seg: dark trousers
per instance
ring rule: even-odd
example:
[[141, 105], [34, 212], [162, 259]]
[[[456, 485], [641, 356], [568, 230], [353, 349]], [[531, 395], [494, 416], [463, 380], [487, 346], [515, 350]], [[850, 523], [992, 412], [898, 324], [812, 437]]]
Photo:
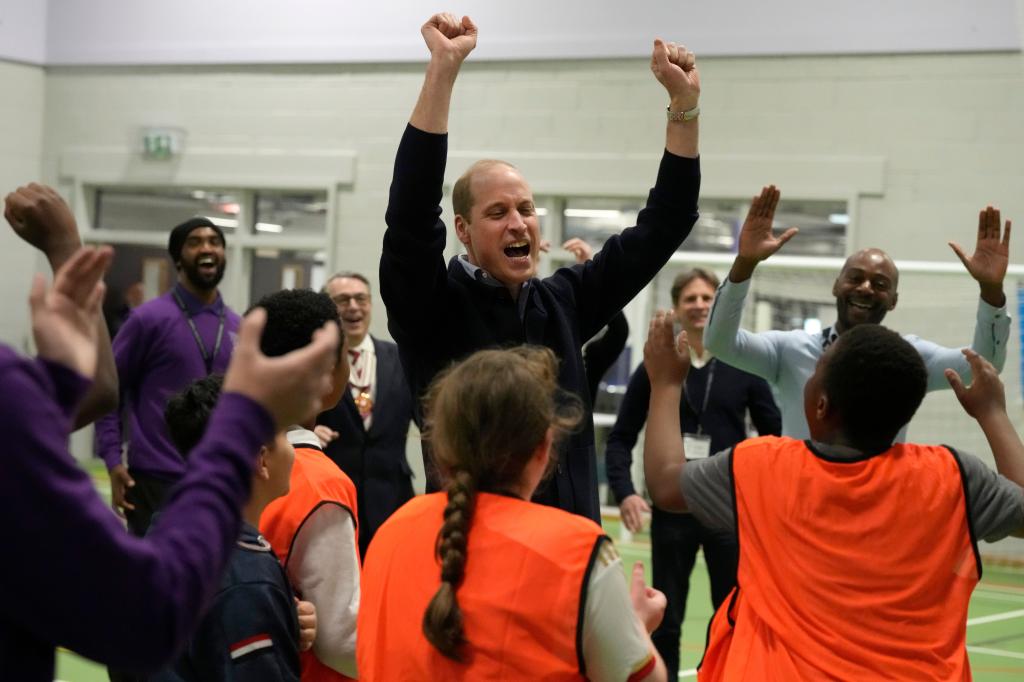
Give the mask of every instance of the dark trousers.
[[[129, 469], [135, 485], [127, 490], [125, 497], [127, 502], [135, 506], [134, 510], [128, 509], [124, 510], [129, 532], [136, 537], [145, 537], [153, 516], [161, 507], [168, 493], [176, 482]], [[145, 682], [145, 677], [108, 668], [108, 674], [111, 682]]]
[[664, 511], [652, 506], [651, 535], [653, 586], [666, 595], [668, 604], [661, 624], [652, 634], [652, 641], [666, 664], [669, 680], [676, 680], [678, 675], [681, 626], [684, 619], [690, 577], [698, 550], [702, 545], [710, 579], [712, 603], [716, 609], [736, 584], [737, 549], [732, 537], [707, 530], [690, 514], [680, 514]]

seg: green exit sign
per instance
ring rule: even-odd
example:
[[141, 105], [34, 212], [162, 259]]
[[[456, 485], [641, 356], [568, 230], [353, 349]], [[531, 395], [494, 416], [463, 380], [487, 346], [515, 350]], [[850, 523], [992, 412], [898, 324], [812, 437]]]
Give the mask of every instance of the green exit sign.
[[146, 128], [142, 130], [142, 150], [144, 158], [156, 160], [167, 160], [181, 153], [183, 149], [184, 132], [179, 129], [162, 127], [160, 128]]

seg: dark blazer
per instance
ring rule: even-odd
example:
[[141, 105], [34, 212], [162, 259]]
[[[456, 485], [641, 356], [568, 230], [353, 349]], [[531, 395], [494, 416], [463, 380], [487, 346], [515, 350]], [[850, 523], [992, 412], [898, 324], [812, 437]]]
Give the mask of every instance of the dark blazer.
[[[781, 416], [768, 383], [763, 379], [715, 359], [711, 390], [707, 392], [707, 382], [712, 369], [710, 364], [699, 369], [691, 368], [685, 381], [685, 393], [680, 403], [680, 426], [682, 433], [696, 433], [699, 425], [710, 438], [710, 452], [715, 455], [746, 439], [746, 416], [748, 412], [759, 435], [779, 435], [781, 431]], [[636, 493], [630, 474], [632, 451], [647, 420], [651, 388], [645, 365], [642, 361], [631, 377], [614, 426], [607, 440], [605, 459], [609, 484], [618, 503], [628, 496]], [[703, 403], [705, 394], [709, 397], [706, 409]]]
[[376, 371], [376, 391], [371, 428], [367, 431], [349, 390], [345, 390], [339, 403], [332, 409], [319, 414], [316, 423], [328, 426], [339, 433], [339, 437], [326, 447], [325, 453], [352, 479], [357, 491], [360, 556], [365, 556], [366, 549], [378, 527], [399, 507], [413, 497], [412, 474], [406, 458], [406, 443], [409, 426], [413, 416], [413, 401], [402, 370], [396, 345], [372, 337], [377, 358]]

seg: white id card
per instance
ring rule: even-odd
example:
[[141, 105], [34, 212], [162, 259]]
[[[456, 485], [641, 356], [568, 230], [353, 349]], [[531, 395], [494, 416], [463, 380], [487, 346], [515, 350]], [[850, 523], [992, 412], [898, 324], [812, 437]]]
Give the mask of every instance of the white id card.
[[688, 460], [709, 458], [710, 454], [710, 437], [704, 435], [700, 435], [687, 433], [683, 434], [685, 455]]

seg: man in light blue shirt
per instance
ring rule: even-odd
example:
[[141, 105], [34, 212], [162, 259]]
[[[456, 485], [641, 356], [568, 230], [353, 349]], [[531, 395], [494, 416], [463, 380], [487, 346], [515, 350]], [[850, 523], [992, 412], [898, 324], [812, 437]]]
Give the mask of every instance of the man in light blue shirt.
[[[774, 186], [768, 186], [754, 199], [739, 236], [738, 252], [729, 274], [719, 289], [704, 334], [705, 347], [721, 361], [766, 379], [773, 387], [781, 411], [783, 435], [803, 439], [810, 437], [803, 409], [803, 387], [825, 349], [843, 332], [861, 323], [880, 323], [897, 302], [898, 271], [890, 256], [878, 249], [865, 249], [849, 256], [833, 286], [837, 309], [837, 323], [816, 334], [800, 330], [752, 333], [740, 328], [740, 320], [751, 277], [758, 263], [770, 257], [798, 232], [794, 227], [776, 237], [772, 231], [772, 222], [780, 194]], [[1005, 363], [1010, 323], [1002, 286], [1008, 264], [1010, 220], [1002, 233], [999, 211], [989, 206], [980, 213], [975, 253], [968, 257], [959, 245], [950, 245], [981, 288], [974, 338], [970, 347], [1001, 371]], [[928, 391], [950, 387], [942, 372], [952, 367], [967, 383], [970, 379], [970, 368], [959, 348], [947, 348], [911, 335], [903, 337], [919, 351], [928, 371]]]

